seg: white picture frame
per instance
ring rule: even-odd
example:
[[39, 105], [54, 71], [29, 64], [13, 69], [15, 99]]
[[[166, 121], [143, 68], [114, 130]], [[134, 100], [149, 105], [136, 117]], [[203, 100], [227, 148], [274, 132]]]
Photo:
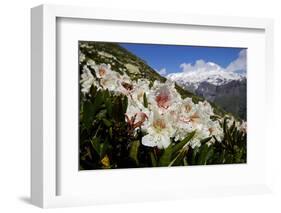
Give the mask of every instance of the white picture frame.
[[[263, 193], [271, 191], [271, 169], [270, 158], [271, 140], [269, 125], [265, 126], [267, 139], [264, 145], [267, 151], [262, 157], [265, 163], [258, 172], [264, 173], [263, 178], [252, 184], [247, 181], [231, 185], [225, 183], [218, 185], [204, 185], [202, 188], [197, 181], [193, 183], [194, 188], [175, 186], [168, 183], [166, 189], [162, 190], [156, 187], [147, 195], [139, 190], [134, 194], [133, 190], [123, 191], [121, 197], [119, 193], [113, 193], [109, 196], [107, 191], [94, 195], [78, 194], [58, 195], [59, 174], [61, 168], [58, 164], [59, 155], [57, 143], [57, 124], [58, 110], [57, 89], [60, 83], [57, 78], [57, 52], [58, 44], [57, 37], [58, 21], [60, 18], [72, 20], [75, 19], [91, 21], [91, 20], [110, 21], [141, 23], [152, 23], [156, 26], [167, 26], [168, 28], [174, 26], [199, 26], [199, 27], [227, 29], [228, 31], [235, 30], [251, 29], [263, 32], [264, 50], [264, 67], [261, 74], [267, 78], [263, 79], [265, 87], [260, 90], [264, 93], [264, 106], [268, 109], [272, 109], [273, 101], [270, 92], [273, 87], [272, 83], [273, 73], [273, 21], [269, 19], [264, 19], [233, 17], [223, 17], [167, 13], [155, 13], [144, 11], [126, 11], [107, 9], [106, 14], [103, 9], [68, 6], [42, 5], [31, 9], [31, 34], [32, 78], [31, 129], [31, 200], [33, 204], [43, 208], [69, 206], [98, 204], [103, 203], [128, 202], [136, 202], [144, 200], [156, 200], [186, 198], [190, 197], [223, 195]], [[171, 169], [169, 173], [163, 170], [158, 170], [157, 174], [150, 169], [145, 174], [166, 176], [172, 175]], [[127, 171], [120, 171], [114, 174], [116, 178], [124, 178], [127, 174], [130, 178], [131, 173]], [[144, 171], [139, 170], [135, 172], [140, 175], [144, 175]], [[164, 196], [168, 190], [173, 196]], [[210, 172], [216, 168], [209, 168]], [[179, 171], [179, 176], [184, 171]], [[266, 119], [271, 120], [270, 115]], [[233, 170], [230, 166], [227, 170]]]

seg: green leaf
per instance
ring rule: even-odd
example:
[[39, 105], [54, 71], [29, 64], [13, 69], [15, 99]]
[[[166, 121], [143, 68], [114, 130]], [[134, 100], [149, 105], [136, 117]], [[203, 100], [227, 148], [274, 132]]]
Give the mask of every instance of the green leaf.
[[195, 130], [187, 135], [185, 139], [184, 139], [180, 142], [174, 145], [172, 142], [165, 150], [164, 150], [162, 155], [161, 156], [159, 160], [159, 166], [169, 166], [169, 165], [171, 162], [174, 155], [177, 155], [177, 152], [181, 150], [194, 136], [195, 134]]
[[226, 117], [225, 116], [223, 123], [223, 131], [225, 134], [227, 127], [227, 122], [228, 118]]
[[157, 166], [157, 162], [154, 154], [152, 150], [150, 153], [150, 155], [151, 163], [153, 167], [156, 167]]
[[200, 147], [200, 151], [198, 160], [198, 164], [201, 165], [206, 165], [207, 162], [211, 155], [213, 151], [207, 144], [204, 144], [204, 145]]
[[109, 141], [107, 137], [104, 142], [105, 143], [101, 143], [100, 146], [100, 157], [103, 158], [104, 158], [105, 154], [106, 155], [109, 145]]
[[128, 105], [128, 97], [127, 96], [123, 96], [122, 101], [122, 108], [123, 112], [122, 110], [123, 115], [126, 113]]
[[[112, 122], [104, 118], [105, 119], [102, 119], [103, 122], [107, 127], [111, 127], [112, 126]], [[112, 131], [112, 130], [111, 129], [111, 131]]]
[[96, 116], [96, 119], [102, 120], [105, 116], [106, 118], [107, 111], [104, 109], [103, 109], [99, 111]]
[[131, 142], [131, 146], [129, 154], [130, 158], [134, 160], [137, 165], [139, 165], [138, 156], [138, 152], [140, 144], [140, 141], [136, 140], [138, 141], [135, 141]]
[[104, 102], [103, 92], [102, 91], [98, 91], [95, 97], [94, 96], [93, 107], [92, 105], [93, 109], [93, 114], [97, 114], [96, 113], [101, 107]]
[[171, 143], [163, 152], [159, 160], [158, 165], [161, 166], [168, 166], [171, 160], [173, 152], [173, 148]]
[[192, 165], [198, 164], [197, 163], [197, 158], [199, 151], [199, 147], [194, 147], [196, 148], [193, 148], [192, 152], [192, 156], [191, 161]]
[[212, 158], [214, 154], [214, 150], [213, 146], [209, 146], [209, 148], [205, 158], [205, 162], [204, 163], [205, 165], [209, 163], [207, 162]]
[[[82, 122], [85, 124], [86, 128], [88, 128], [92, 125], [93, 121], [94, 120], [96, 115], [102, 107], [103, 101], [103, 97], [102, 92], [100, 92], [98, 91], [95, 97], [92, 98], [91, 101], [86, 101], [83, 105], [83, 113], [82, 118], [83, 118]], [[103, 116], [101, 113], [99, 116]]]
[[224, 164], [225, 163], [225, 159], [226, 151], [224, 150], [222, 150], [221, 154], [220, 152], [219, 162], [218, 163]]
[[111, 139], [113, 135], [113, 131], [111, 126], [109, 129], [109, 135]]
[[147, 100], [146, 93], [144, 93], [143, 98], [143, 104], [146, 109], [148, 106], [148, 101]]
[[232, 134], [235, 129], [235, 122], [234, 120], [230, 128], [229, 129], [230, 134]]
[[240, 151], [241, 150], [237, 151], [234, 155], [235, 163], [240, 163], [241, 161], [242, 156], [243, 154], [242, 150]]
[[184, 166], [188, 166], [188, 162], [186, 158], [186, 155], [183, 160]]
[[113, 106], [112, 105], [113, 102], [112, 102], [111, 98], [107, 98], [105, 101], [106, 110], [107, 110], [108, 117], [112, 117]]
[[176, 144], [173, 148], [173, 152], [175, 153], [177, 152], [185, 146], [194, 136], [196, 132], [197, 131], [192, 131], [194, 132], [188, 133], [188, 134], [182, 141]]
[[91, 96], [95, 97], [95, 96], [97, 92], [97, 88], [95, 86], [91, 86], [90, 91]]
[[98, 154], [100, 156], [101, 156], [101, 152], [100, 143], [98, 138], [95, 137], [90, 140], [90, 141], [93, 148]]
[[186, 155], [186, 154], [188, 150], [189, 149], [182, 149], [170, 163], [168, 166], [179, 166]]
[[114, 109], [112, 113], [113, 117], [114, 120], [118, 122], [123, 122], [125, 119], [125, 114], [127, 109], [128, 103], [128, 99], [125, 95], [124, 97], [120, 96], [116, 96], [113, 103]]
[[90, 127], [93, 121], [94, 115], [94, 110], [91, 103], [89, 102], [85, 102], [83, 106], [83, 112], [82, 119], [83, 117], [82, 123], [84, 123], [85, 127], [88, 128]]
[[206, 138], [202, 140], [201, 139], [201, 143], [200, 141], [201, 145], [202, 145], [206, 143], [212, 139], [212, 136]]

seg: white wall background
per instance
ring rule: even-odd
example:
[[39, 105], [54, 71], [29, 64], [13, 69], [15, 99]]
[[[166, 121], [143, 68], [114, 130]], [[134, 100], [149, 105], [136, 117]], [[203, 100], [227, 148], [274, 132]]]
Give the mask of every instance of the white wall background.
[[[92, 212], [163, 212], [229, 212], [280, 212], [281, 190], [281, 154], [281, 140], [278, 134], [281, 130], [280, 120], [281, 98], [281, 63], [280, 59], [281, 53], [281, 17], [279, 1], [269, 0], [252, 1], [242, 0], [227, 1], [223, 0], [191, 0], [173, 0], [167, 1], [161, 0], [105, 0], [101, 1], [93, 0], [81, 0], [77, 3], [73, 0], [40, 1], [36, 0], [2, 0], [0, 8], [0, 73], [0, 92], [1, 96], [0, 113], [0, 174], [0, 212], [36, 212], [41, 210], [29, 204], [29, 198], [30, 158], [29, 154], [30, 144], [30, 8], [43, 3], [65, 4], [106, 7], [128, 9], [138, 9], [142, 10], [182, 12], [194, 14], [207, 14], [275, 18], [275, 83], [274, 95], [276, 100], [275, 105], [275, 122], [272, 126], [272, 134], [276, 135], [275, 147], [272, 154], [275, 161], [275, 192], [271, 195], [217, 198], [207, 198], [167, 202], [126, 204], [65, 209], [46, 210], [53, 212], [75, 212], [79, 211]], [[103, 9], [106, 14], [108, 11]]]

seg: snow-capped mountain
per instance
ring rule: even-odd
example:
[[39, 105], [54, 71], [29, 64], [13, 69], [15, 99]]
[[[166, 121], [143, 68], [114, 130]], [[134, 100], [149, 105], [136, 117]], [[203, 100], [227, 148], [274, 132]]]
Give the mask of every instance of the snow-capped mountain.
[[169, 79], [176, 82], [184, 88], [189, 90], [202, 97], [217, 104], [227, 111], [231, 112], [235, 115], [240, 117], [244, 119], [246, 118], [245, 107], [246, 109], [246, 76], [245, 72], [241, 72], [229, 71], [212, 62], [206, 62], [199, 60], [194, 65], [186, 64], [181, 65], [184, 71], [179, 73], [172, 73], [166, 76]]
[[214, 63], [210, 62], [206, 62], [203, 67], [198, 67], [194, 70], [186, 71], [179, 73], [172, 73], [168, 75], [167, 74], [167, 78], [178, 83], [179, 84], [194, 91], [197, 89], [202, 82], [207, 82], [211, 84], [216, 86], [220, 86], [228, 83], [234, 80], [242, 80], [245, 78], [245, 74], [241, 74], [234, 72], [229, 72], [223, 69], [218, 65]]

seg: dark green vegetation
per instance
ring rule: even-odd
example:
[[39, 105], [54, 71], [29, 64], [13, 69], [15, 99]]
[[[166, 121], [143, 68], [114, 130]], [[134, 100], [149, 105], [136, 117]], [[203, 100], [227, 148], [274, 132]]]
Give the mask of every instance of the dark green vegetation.
[[[117, 96], [107, 91], [97, 91], [93, 85], [89, 94], [84, 95], [80, 92], [80, 125], [79, 150], [80, 170], [119, 168], [128, 168], [151, 167], [193, 165], [225, 164], [240, 163], [246, 163], [246, 133], [239, 131], [233, 124], [229, 127], [227, 118], [221, 124], [224, 130], [224, 139], [220, 142], [217, 141], [208, 146], [208, 143], [212, 138], [205, 138], [201, 146], [193, 149], [187, 144], [193, 137], [195, 132], [188, 134], [184, 140], [171, 143], [169, 147], [161, 150], [157, 148], [143, 146], [141, 142], [142, 133], [139, 128], [134, 135], [135, 129], [125, 121], [125, 114], [127, 107], [128, 101], [127, 97], [121, 95]], [[111, 64], [112, 69], [121, 73], [126, 72], [132, 79], [147, 78], [152, 82], [156, 80], [163, 82], [166, 80], [146, 64], [145, 62], [118, 45], [114, 43], [79, 42], [79, 50], [86, 56], [86, 60], [80, 64], [80, 75], [84, 66], [90, 58], [98, 64], [104, 63]], [[182, 97], [192, 97], [193, 101], [197, 102], [203, 99], [177, 86], [176, 87]], [[213, 104], [216, 114], [221, 116], [226, 113]], [[130, 64], [138, 68], [139, 72], [129, 66], [125, 65]], [[109, 54], [105, 58], [104, 54]], [[87, 67], [93, 72], [89, 66]]]
[[141, 130], [134, 134], [134, 129], [125, 120], [125, 114], [128, 101], [126, 96], [115, 96], [107, 91], [98, 91], [93, 86], [89, 94], [81, 98], [80, 106], [80, 170], [86, 170], [108, 168], [128, 168], [151, 167], [172, 166], [195, 165], [223, 164], [242, 163], [246, 163], [246, 134], [240, 131], [235, 127], [235, 123], [228, 127], [226, 118], [221, 124], [224, 130], [224, 139], [220, 142], [216, 142], [208, 145], [206, 144], [213, 138], [209, 137], [201, 141], [201, 146], [193, 149], [187, 144], [193, 137], [195, 132], [189, 133], [183, 141], [171, 143], [169, 147], [161, 150], [155, 147], [151, 147], [143, 146], [141, 142]]

